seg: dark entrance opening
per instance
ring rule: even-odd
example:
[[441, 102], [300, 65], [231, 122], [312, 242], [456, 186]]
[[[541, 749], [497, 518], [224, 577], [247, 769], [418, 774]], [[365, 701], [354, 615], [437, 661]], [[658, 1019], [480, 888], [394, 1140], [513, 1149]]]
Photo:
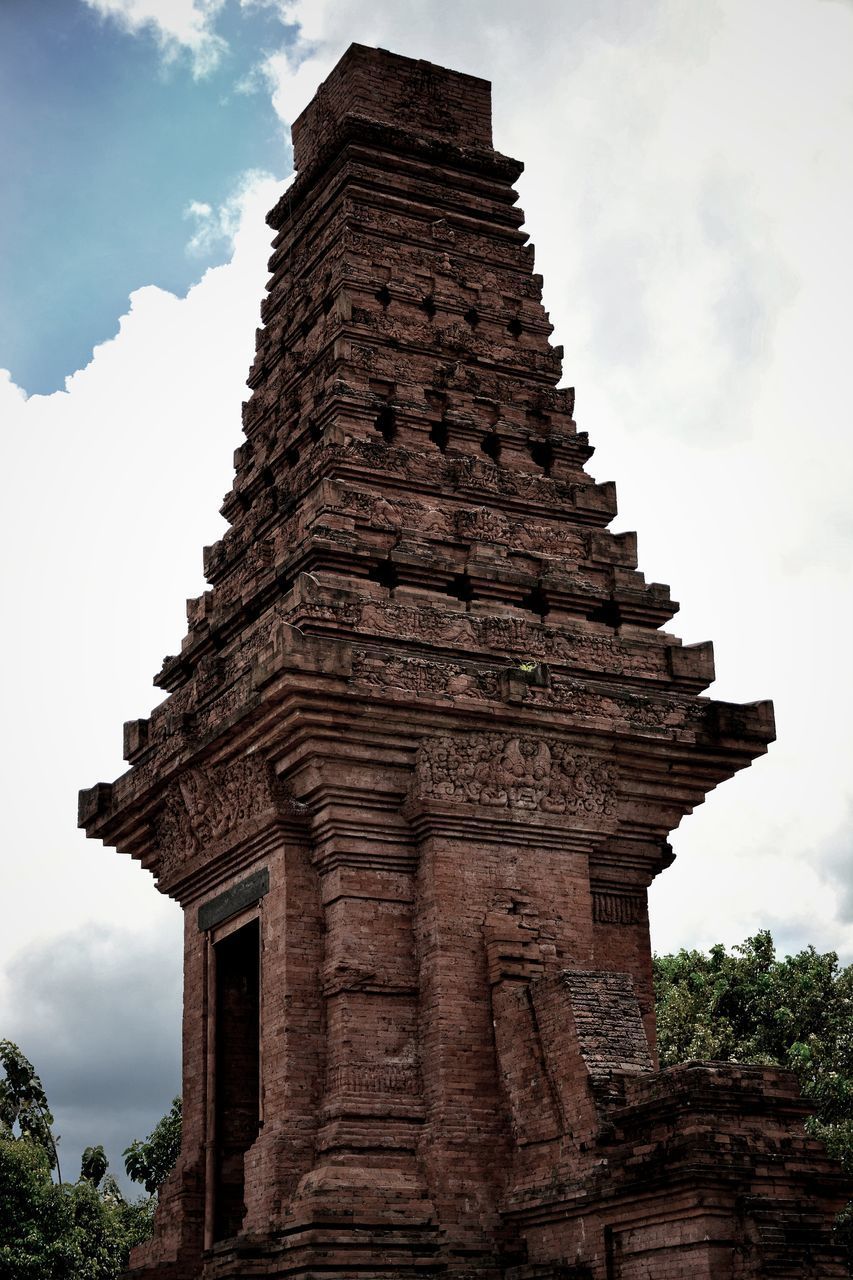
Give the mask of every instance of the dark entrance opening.
[[244, 1217], [244, 1155], [259, 1133], [260, 999], [260, 953], [259, 922], [254, 920], [215, 945], [216, 984], [215, 1035], [215, 1161], [214, 1240], [222, 1240], [238, 1234]]

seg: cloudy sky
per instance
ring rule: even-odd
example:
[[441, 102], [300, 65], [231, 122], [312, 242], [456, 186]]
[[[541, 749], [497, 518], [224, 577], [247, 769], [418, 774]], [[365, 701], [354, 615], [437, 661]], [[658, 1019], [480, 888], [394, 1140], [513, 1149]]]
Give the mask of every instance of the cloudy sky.
[[6, 479], [2, 509], [5, 841], [0, 940], [0, 1035], [16, 1039], [42, 1072], [64, 1139], [66, 1176], [75, 1176], [80, 1146], [103, 1140], [113, 1157], [152, 1126], [179, 1087], [180, 913], [137, 867], [75, 831], [76, 789], [121, 773], [121, 722], [148, 714], [158, 698], [150, 679], [184, 634], [184, 599], [202, 591], [201, 548], [222, 534], [217, 510], [230, 479], [271, 234], [262, 219], [292, 169], [288, 125], [353, 39], [492, 79], [496, 144], [528, 166], [519, 187], [580, 424], [598, 448], [590, 471], [619, 485], [618, 529], [636, 529], [645, 576], [669, 583], [683, 608], [672, 625], [686, 641], [715, 640], [718, 697], [736, 701], [775, 698], [779, 738], [767, 757], [716, 792], [672, 838], [679, 858], [652, 891], [653, 941], [658, 950], [733, 942], [768, 926], [784, 951], [813, 943], [853, 962], [853, 783], [850, 778], [853, 439], [849, 310], [853, 296], [853, 3], [842, 0], [416, 0], [0, 0], [0, 418]]

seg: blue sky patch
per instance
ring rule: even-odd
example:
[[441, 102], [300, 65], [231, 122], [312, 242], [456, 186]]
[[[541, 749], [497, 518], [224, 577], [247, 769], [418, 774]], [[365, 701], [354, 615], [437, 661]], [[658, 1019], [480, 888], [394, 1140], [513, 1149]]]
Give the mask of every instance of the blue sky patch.
[[225, 260], [230, 248], [225, 240], [188, 251], [195, 224], [184, 215], [192, 201], [216, 207], [228, 198], [247, 169], [265, 170], [284, 177], [290, 168], [290, 152], [267, 92], [238, 90], [262, 57], [282, 45], [288, 33], [269, 8], [242, 8], [233, 0], [220, 12], [216, 30], [229, 46], [215, 71], [194, 80], [189, 53], [165, 63], [154, 35], [131, 36], [78, 0], [5, 0], [0, 9], [0, 155], [4, 180], [0, 193], [0, 233], [4, 266], [0, 278], [0, 362], [29, 393], [47, 393], [63, 386], [65, 376], [88, 363], [94, 345], [113, 336], [131, 290], [152, 283], [182, 295], [208, 267]]

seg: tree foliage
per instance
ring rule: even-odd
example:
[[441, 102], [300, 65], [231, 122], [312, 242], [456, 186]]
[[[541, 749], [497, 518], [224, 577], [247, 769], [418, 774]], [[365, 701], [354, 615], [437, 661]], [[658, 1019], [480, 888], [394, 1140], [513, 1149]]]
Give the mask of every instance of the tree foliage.
[[53, 1119], [41, 1081], [30, 1062], [15, 1044], [3, 1039], [0, 1043], [0, 1062], [5, 1074], [0, 1083], [0, 1138], [20, 1137], [29, 1141], [42, 1150], [48, 1161], [49, 1169], [59, 1168], [57, 1145], [52, 1132]]
[[[706, 953], [685, 950], [654, 958], [654, 967], [659, 1053], [662, 1066], [699, 1058], [786, 1066], [796, 1074], [805, 1097], [813, 1103], [816, 1112], [805, 1124], [810, 1133], [822, 1140], [847, 1173], [853, 1176], [853, 966], [841, 967], [835, 952], [818, 953], [813, 946], [779, 960], [770, 931], [761, 931], [728, 951], [719, 944]], [[837, 1231], [847, 1248], [853, 1272], [853, 1202], [838, 1218]]]
[[80, 1179], [88, 1181], [96, 1188], [100, 1185], [107, 1171], [108, 1165], [108, 1160], [102, 1145], [85, 1147], [82, 1157]]
[[42, 1147], [29, 1140], [3, 1136], [0, 1140], [0, 1274], [10, 1280], [56, 1280], [70, 1274], [71, 1261], [68, 1237], [71, 1225], [68, 1207], [60, 1187], [53, 1182], [48, 1158]]
[[4, 1280], [113, 1280], [126, 1267], [131, 1247], [150, 1236], [156, 1199], [151, 1195], [129, 1203], [108, 1171], [107, 1158], [102, 1145], [86, 1147], [77, 1183], [54, 1181], [53, 1170], [58, 1170], [57, 1143], [52, 1131], [53, 1120], [42, 1084], [31, 1063], [11, 1041], [0, 1041], [0, 1062], [5, 1074], [0, 1080], [0, 1277]]
[[133, 1141], [123, 1154], [126, 1172], [131, 1179], [142, 1184], [150, 1195], [154, 1194], [173, 1168], [180, 1150], [182, 1127], [182, 1099], [176, 1096], [173, 1100], [170, 1110], [158, 1123], [146, 1139]]
[[130, 1249], [150, 1235], [152, 1207], [143, 1201], [128, 1205], [111, 1179], [106, 1179], [103, 1193], [88, 1177], [74, 1183], [54, 1183], [49, 1160], [43, 1149], [28, 1138], [0, 1138], [0, 1275], [5, 1280], [113, 1280], [126, 1267]]
[[786, 1066], [795, 1072], [804, 1095], [814, 1104], [817, 1113], [808, 1126], [853, 1175], [853, 966], [841, 967], [835, 952], [819, 953], [811, 946], [794, 955], [778, 958], [770, 931], [762, 931], [728, 951], [718, 944], [708, 954], [683, 950], [673, 955], [654, 957], [659, 1052], [662, 1066], [692, 1059], [713, 1059]]

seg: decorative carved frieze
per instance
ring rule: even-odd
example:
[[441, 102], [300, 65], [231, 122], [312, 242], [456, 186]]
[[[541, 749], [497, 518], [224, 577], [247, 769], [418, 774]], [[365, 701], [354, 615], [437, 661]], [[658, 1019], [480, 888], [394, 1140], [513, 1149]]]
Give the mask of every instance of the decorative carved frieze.
[[414, 792], [420, 799], [477, 805], [514, 811], [535, 811], [550, 815], [611, 817], [616, 805], [616, 769], [605, 759], [579, 752], [559, 740], [487, 733], [425, 738], [421, 743], [416, 757]]
[[187, 769], [167, 788], [156, 827], [158, 843], [169, 862], [179, 857], [188, 857], [235, 841], [261, 816], [278, 812], [295, 815], [301, 813], [303, 808], [273, 775], [266, 761], [257, 754], [207, 769], [199, 767]]
[[363, 651], [353, 655], [352, 680], [383, 689], [395, 688], [418, 694], [432, 694], [471, 697], [481, 699], [499, 699], [501, 695], [500, 674], [498, 670], [482, 670], [468, 669], [457, 663], [431, 661], [417, 658], [394, 658], [388, 659], [372, 658]]
[[420, 1089], [420, 1078], [417, 1066], [414, 1062], [391, 1063], [379, 1063], [354, 1062], [331, 1068], [327, 1073], [326, 1084], [327, 1094], [345, 1092], [418, 1095]]
[[352, 489], [342, 489], [340, 499], [343, 510], [351, 512], [376, 527], [396, 531], [408, 525], [425, 533], [444, 538], [453, 534], [453, 523], [449, 511], [414, 500], [401, 498], [391, 501], [378, 494]]
[[414, 606], [381, 600], [339, 601], [316, 598], [299, 602], [299, 617], [371, 634], [450, 645], [471, 650], [490, 650], [504, 654], [516, 654], [526, 659], [560, 661], [603, 675], [625, 675], [669, 680], [666, 645], [662, 644], [633, 644], [617, 636], [548, 626], [517, 616], [480, 616], [434, 606]]
[[593, 920], [598, 924], [621, 925], [633, 925], [643, 922], [646, 917], [646, 905], [645, 896], [641, 894], [620, 893], [601, 891], [592, 891]]

